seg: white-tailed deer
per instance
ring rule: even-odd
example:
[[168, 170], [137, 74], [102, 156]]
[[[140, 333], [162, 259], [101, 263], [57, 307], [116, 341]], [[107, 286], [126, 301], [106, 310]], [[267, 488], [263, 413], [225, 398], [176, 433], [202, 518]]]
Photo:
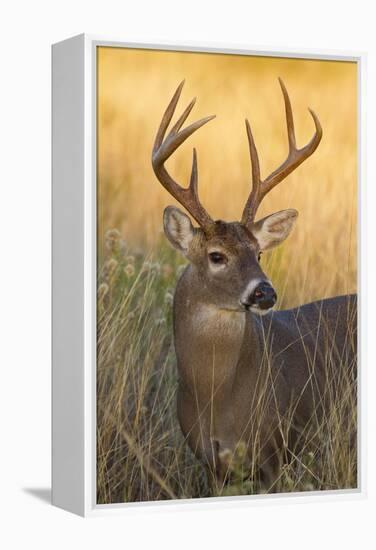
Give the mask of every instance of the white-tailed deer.
[[297, 218], [297, 210], [283, 210], [255, 221], [256, 212], [263, 198], [316, 150], [323, 135], [318, 117], [310, 110], [315, 126], [315, 134], [306, 146], [297, 149], [291, 104], [285, 85], [280, 81], [285, 105], [289, 151], [287, 158], [273, 173], [261, 181], [258, 155], [248, 119], [246, 125], [252, 169], [252, 188], [240, 222], [214, 221], [200, 203], [198, 196], [197, 155], [193, 149], [193, 162], [189, 188], [182, 188], [167, 172], [164, 163], [190, 135], [214, 117], [204, 118], [181, 129], [194, 105], [194, 99], [166, 135], [183, 87], [181, 82], [166, 110], [157, 133], [152, 154], [152, 165], [157, 178], [172, 196], [182, 204], [200, 226], [194, 228], [189, 217], [177, 208], [169, 206], [164, 211], [164, 229], [168, 240], [190, 261], [177, 284], [174, 299], [174, 339], [179, 373], [178, 416], [182, 430], [193, 452], [204, 461], [220, 484], [228, 478], [229, 454], [235, 454], [239, 446], [244, 449], [242, 457], [245, 475], [255, 475], [267, 490], [275, 490], [281, 462], [297, 454], [302, 436], [313, 439], [323, 416], [327, 413], [334, 393], [342, 390], [335, 383], [341, 369], [350, 369], [355, 377], [356, 351], [356, 296], [341, 296], [307, 304], [291, 310], [271, 311], [277, 300], [276, 292], [260, 266], [260, 254], [275, 247], [287, 238]]

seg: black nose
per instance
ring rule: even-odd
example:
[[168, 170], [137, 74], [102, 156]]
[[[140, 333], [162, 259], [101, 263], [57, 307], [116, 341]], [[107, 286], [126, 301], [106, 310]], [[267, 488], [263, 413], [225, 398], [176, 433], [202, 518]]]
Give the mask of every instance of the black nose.
[[254, 289], [252, 293], [249, 297], [247, 301], [247, 306], [256, 306], [263, 310], [269, 309], [275, 305], [277, 298], [276, 292], [270, 284], [266, 282], [262, 282]]

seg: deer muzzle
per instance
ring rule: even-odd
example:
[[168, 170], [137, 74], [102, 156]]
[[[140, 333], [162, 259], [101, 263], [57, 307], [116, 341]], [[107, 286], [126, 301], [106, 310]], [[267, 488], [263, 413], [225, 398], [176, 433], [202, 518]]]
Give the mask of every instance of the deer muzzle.
[[277, 298], [276, 292], [270, 283], [266, 282], [260, 282], [252, 291], [246, 299], [241, 302], [245, 309], [259, 309], [263, 311], [269, 310], [275, 305]]

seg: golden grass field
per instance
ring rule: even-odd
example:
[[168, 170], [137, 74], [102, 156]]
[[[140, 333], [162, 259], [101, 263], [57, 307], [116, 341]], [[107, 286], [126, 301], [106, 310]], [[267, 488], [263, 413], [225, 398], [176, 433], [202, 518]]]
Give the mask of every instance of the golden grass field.
[[[177, 377], [172, 343], [171, 306], [175, 283], [184, 262], [167, 244], [162, 232], [162, 210], [174, 201], [156, 180], [151, 167], [151, 148], [162, 115], [180, 80], [187, 80], [176, 113], [181, 113], [192, 97], [197, 96], [197, 103], [187, 123], [207, 115], [216, 114], [216, 118], [193, 135], [167, 163], [173, 176], [184, 185], [188, 183], [193, 145], [198, 151], [200, 199], [211, 215], [228, 221], [239, 219], [250, 188], [250, 165], [244, 120], [249, 117], [259, 152], [262, 175], [266, 176], [283, 161], [288, 151], [283, 102], [277, 76], [283, 77], [293, 105], [298, 146], [303, 146], [315, 131], [307, 106], [318, 114], [323, 128], [323, 138], [317, 152], [268, 195], [261, 207], [258, 216], [286, 208], [296, 208], [301, 215], [290, 238], [279, 248], [263, 256], [263, 266], [278, 292], [280, 309], [315, 300], [357, 291], [357, 67], [354, 63], [122, 49], [100, 47], [98, 57], [98, 429], [97, 437], [98, 469], [97, 484], [98, 502], [116, 502], [204, 496], [213, 494], [207, 484], [203, 469], [184, 444], [176, 419], [175, 398]], [[280, 489], [285, 491], [348, 487], [356, 485], [356, 455], [344, 451], [339, 441], [351, 437], [331, 427], [338, 441], [338, 453], [334, 444], [318, 471], [307, 465], [284, 472]], [[255, 489], [241, 482], [233, 488], [226, 488], [227, 494], [248, 494]], [[350, 427], [356, 424], [355, 403]], [[307, 448], [307, 460], [312, 462], [312, 452]]]

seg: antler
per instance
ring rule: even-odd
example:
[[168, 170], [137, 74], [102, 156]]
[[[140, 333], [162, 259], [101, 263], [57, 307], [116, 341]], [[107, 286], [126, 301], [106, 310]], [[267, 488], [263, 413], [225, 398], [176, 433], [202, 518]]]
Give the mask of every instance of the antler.
[[167, 108], [164, 114], [155, 139], [152, 155], [152, 163], [154, 171], [159, 181], [174, 198], [187, 210], [204, 230], [214, 223], [212, 219], [200, 203], [198, 196], [198, 183], [197, 160], [196, 150], [193, 148], [193, 156], [192, 167], [189, 188], [182, 188], [169, 174], [164, 165], [165, 162], [180, 145], [192, 134], [202, 126], [214, 118], [215, 115], [203, 118], [193, 123], [184, 129], [179, 131], [190, 113], [195, 103], [196, 99], [194, 98], [184, 111], [165, 139], [165, 134], [173, 116], [184, 84], [184, 79], [178, 87]]
[[242, 217], [242, 223], [247, 226], [251, 225], [254, 220], [257, 210], [264, 197], [268, 193], [294, 170], [316, 150], [322, 138], [322, 129], [318, 117], [310, 108], [309, 111], [314, 121], [316, 130], [314, 135], [308, 144], [299, 150], [296, 146], [296, 142], [293, 117], [291, 105], [287, 90], [282, 80], [279, 77], [279, 82], [281, 87], [284, 99], [288, 137], [289, 151], [287, 158], [278, 168], [262, 181], [260, 175], [260, 171], [259, 160], [249, 121], [246, 119], [246, 127], [252, 167], [252, 190], [246, 203]]

